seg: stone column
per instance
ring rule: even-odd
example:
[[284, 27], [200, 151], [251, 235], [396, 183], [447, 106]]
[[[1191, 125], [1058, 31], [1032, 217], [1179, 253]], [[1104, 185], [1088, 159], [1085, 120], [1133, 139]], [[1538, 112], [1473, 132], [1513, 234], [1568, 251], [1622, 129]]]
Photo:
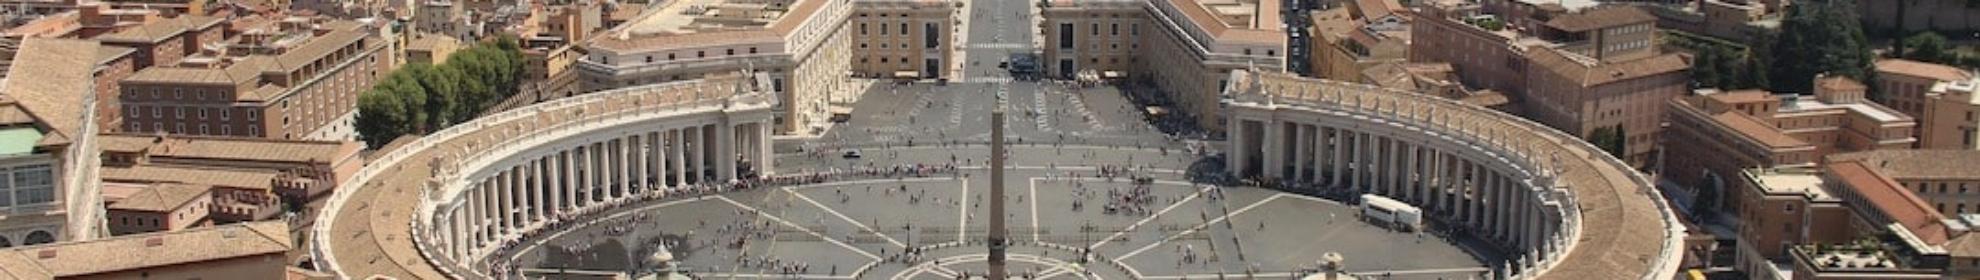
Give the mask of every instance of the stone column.
[[1292, 150], [1293, 173], [1287, 176], [1291, 182], [1303, 183], [1307, 181], [1305, 178], [1306, 171], [1308, 167], [1308, 158], [1310, 151], [1310, 141], [1306, 124], [1292, 123], [1292, 132], [1295, 139]]
[[702, 146], [707, 143], [700, 142], [701, 136], [700, 125], [687, 127], [684, 131], [685, 139], [683, 147], [687, 150], [686, 154], [687, 170], [687, 178], [694, 183], [701, 183], [705, 169], [704, 162], [700, 159], [704, 156], [702, 153]]
[[539, 223], [547, 220], [550, 206], [549, 193], [553, 188], [547, 182], [545, 171], [546, 167], [546, 158], [537, 158], [532, 160], [530, 167], [531, 177], [531, 188], [533, 195], [534, 204], [532, 208], [532, 212], [535, 217], [534, 221]]
[[1329, 139], [1331, 144], [1330, 151], [1330, 167], [1331, 173], [1328, 179], [1330, 187], [1339, 188], [1343, 187], [1342, 183], [1347, 174], [1348, 157], [1347, 148], [1349, 144], [1347, 134], [1342, 128], [1329, 128], [1330, 134]]
[[687, 186], [687, 171], [685, 163], [687, 158], [685, 151], [685, 134], [684, 130], [679, 128], [668, 130], [670, 141], [669, 148], [670, 152], [669, 159], [670, 166], [669, 168], [674, 178], [674, 186], [679, 187]]
[[1284, 179], [1283, 173], [1285, 168], [1285, 159], [1288, 153], [1285, 150], [1285, 126], [1283, 122], [1276, 120], [1264, 120], [1263, 143], [1263, 176], [1267, 178]]
[[757, 136], [754, 149], [758, 150], [756, 165], [757, 173], [762, 176], [774, 175], [774, 165], [775, 158], [774, 149], [773, 126], [768, 120], [760, 120], [756, 123]]
[[1412, 205], [1426, 205], [1424, 197], [1427, 192], [1423, 191], [1424, 185], [1421, 180], [1421, 165], [1422, 149], [1413, 143], [1404, 142], [1408, 151], [1408, 156], [1405, 160], [1405, 167], [1402, 178], [1402, 185], [1407, 191], [1403, 192]]
[[720, 129], [718, 124], [707, 124], [701, 126], [699, 129], [700, 138], [696, 139], [700, 154], [699, 160], [702, 167], [696, 170], [700, 172], [702, 178], [708, 179], [711, 175], [716, 177], [709, 179], [710, 183], [721, 183], [723, 182], [719, 175], [719, 162], [721, 158], [719, 145], [723, 147], [724, 143], [718, 143]]
[[633, 136], [633, 140], [628, 149], [633, 152], [631, 156], [634, 163], [631, 169], [633, 174], [631, 177], [632, 183], [630, 188], [636, 194], [642, 194], [652, 189], [651, 179], [652, 157], [652, 139], [650, 132], [642, 132]]
[[1245, 165], [1248, 161], [1247, 156], [1249, 147], [1245, 144], [1247, 137], [1245, 129], [1245, 122], [1242, 118], [1232, 117], [1228, 126], [1228, 140], [1231, 146], [1231, 150], [1227, 154], [1227, 165], [1234, 174], [1243, 177], [1247, 169]]
[[738, 157], [738, 150], [737, 131], [734, 124], [725, 122], [715, 126], [718, 139], [714, 141], [718, 157], [712, 158], [716, 161], [718, 178], [715, 182], [722, 183], [727, 183], [737, 178], [736, 165]]

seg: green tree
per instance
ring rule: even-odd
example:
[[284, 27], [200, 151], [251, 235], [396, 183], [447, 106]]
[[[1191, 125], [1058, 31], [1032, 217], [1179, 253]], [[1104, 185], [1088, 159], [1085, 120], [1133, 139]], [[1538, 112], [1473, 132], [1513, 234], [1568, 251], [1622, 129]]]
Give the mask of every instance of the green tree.
[[1590, 133], [1587, 140], [1593, 145], [1616, 157], [1623, 157], [1626, 150], [1625, 135], [1623, 130], [1620, 126], [1598, 127]]
[[1697, 87], [1704, 88], [1721, 88], [1725, 86], [1727, 78], [1726, 76], [1733, 73], [1723, 72], [1724, 65], [1720, 62], [1724, 59], [1721, 48], [1706, 46], [1697, 49], [1693, 59], [1694, 63], [1690, 73]]
[[405, 124], [410, 123], [410, 112], [396, 95], [381, 88], [375, 88], [360, 95], [357, 106], [359, 113], [356, 117], [356, 129], [360, 136], [360, 140], [375, 148], [406, 134], [411, 131]]
[[503, 36], [495, 42], [481, 42], [453, 54], [441, 65], [417, 64], [405, 65], [377, 83], [360, 98], [358, 125], [361, 138], [371, 145], [382, 145], [402, 135], [428, 133], [470, 120], [515, 93], [522, 78], [524, 63], [519, 43], [513, 36]]
[[1915, 60], [1943, 64], [1956, 63], [1957, 58], [1951, 51], [1952, 47], [1945, 37], [1930, 31], [1925, 31], [1903, 39], [1899, 48], [1902, 50], [1900, 57]]
[[1769, 88], [1776, 92], [1811, 92], [1813, 76], [1824, 73], [1846, 76], [1861, 81], [1874, 81], [1873, 59], [1870, 52], [1868, 40], [1862, 30], [1856, 14], [1853, 0], [1819, 0], [1797, 2], [1782, 21], [1779, 34], [1773, 44]]

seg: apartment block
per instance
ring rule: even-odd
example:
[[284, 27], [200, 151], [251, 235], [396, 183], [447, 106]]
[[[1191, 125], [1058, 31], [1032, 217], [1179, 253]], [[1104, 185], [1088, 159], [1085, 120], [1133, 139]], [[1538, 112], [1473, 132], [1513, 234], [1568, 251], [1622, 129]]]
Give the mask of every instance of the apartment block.
[[390, 59], [380, 59], [380, 50], [388, 47], [369, 29], [375, 26], [357, 22], [319, 18], [292, 17], [260, 22], [256, 26], [241, 27], [242, 33], [169, 65], [162, 65], [143, 69], [122, 81], [123, 131], [188, 135], [244, 136], [278, 139], [346, 140], [356, 138], [353, 124], [356, 96], [371, 86], [382, 71], [389, 69]]

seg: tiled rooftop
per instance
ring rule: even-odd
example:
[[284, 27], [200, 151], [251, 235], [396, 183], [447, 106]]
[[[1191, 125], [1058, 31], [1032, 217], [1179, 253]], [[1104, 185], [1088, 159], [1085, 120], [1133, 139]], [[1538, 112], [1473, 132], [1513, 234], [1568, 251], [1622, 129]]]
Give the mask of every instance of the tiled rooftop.
[[294, 247], [290, 240], [287, 225], [280, 220], [188, 229], [179, 231], [127, 235], [89, 241], [49, 244], [0, 249], [0, 279], [51, 279], [57, 277], [71, 277], [102, 273], [240, 257], [283, 254]]

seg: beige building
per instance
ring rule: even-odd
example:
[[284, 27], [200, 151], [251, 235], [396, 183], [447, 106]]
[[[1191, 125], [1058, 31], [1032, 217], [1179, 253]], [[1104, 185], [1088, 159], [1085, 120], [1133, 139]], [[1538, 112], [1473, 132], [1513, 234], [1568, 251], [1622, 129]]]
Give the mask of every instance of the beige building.
[[852, 69], [855, 76], [881, 78], [936, 78], [945, 77], [955, 50], [951, 45], [955, 33], [956, 13], [955, 4], [947, 1], [859, 1], [854, 3], [856, 11], [848, 23], [856, 28], [852, 33], [855, 56]]
[[461, 40], [438, 34], [423, 34], [412, 40], [406, 44], [405, 53], [407, 63], [424, 63], [436, 65], [444, 63], [451, 54], [463, 47]]
[[0, 247], [49, 243], [57, 241], [88, 240], [106, 234], [103, 225], [103, 206], [99, 199], [97, 184], [97, 154], [95, 113], [96, 97], [91, 82], [98, 66], [99, 52], [105, 48], [94, 41], [59, 39], [28, 38], [21, 41], [15, 54], [7, 58], [5, 77], [0, 80], [0, 175], [8, 179], [0, 181], [0, 212], [8, 213], [0, 216]]
[[1679, 54], [1659, 52], [1654, 46], [1656, 39], [1655, 16], [1633, 6], [1598, 6], [1589, 1], [1569, 1], [1567, 6], [1530, 1], [1486, 1], [1481, 4], [1455, 0], [1426, 3], [1413, 23], [1409, 56], [1411, 62], [1442, 62], [1452, 64], [1467, 86], [1507, 93], [1525, 117], [1587, 138], [1599, 128], [1620, 129], [1624, 134], [1624, 160], [1640, 167], [1651, 161], [1663, 119], [1664, 101], [1687, 92], [1689, 62]]
[[1929, 99], [1925, 114], [1919, 117], [1924, 120], [1921, 132], [1919, 147], [1923, 149], [1943, 149], [1980, 150], [1980, 143], [1975, 139], [1980, 137], [1980, 118], [1975, 117], [1980, 114], [1980, 76], [1972, 79], [1961, 81], [1944, 81], [1936, 83], [1928, 93]]
[[278, 221], [263, 222], [114, 237], [98, 240], [16, 248], [0, 250], [0, 279], [283, 279], [288, 273], [286, 268], [288, 251], [295, 248], [285, 223]]
[[1916, 133], [1919, 139], [1918, 148], [1927, 149], [1980, 149], [1980, 144], [1975, 143], [1976, 126], [1980, 126], [1980, 120], [1974, 116], [1980, 109], [1980, 100], [1975, 99], [1975, 85], [1980, 83], [1980, 75], [1951, 66], [1900, 59], [1884, 59], [1876, 62], [1880, 95], [1878, 101], [1921, 120], [1921, 129]]
[[1149, 82], [1171, 94], [1169, 98], [1182, 110], [1194, 113], [1200, 126], [1221, 130], [1226, 122], [1220, 120], [1221, 91], [1228, 86], [1228, 72], [1253, 67], [1262, 71], [1282, 71], [1285, 66], [1287, 37], [1281, 25], [1281, 1], [1239, 0], [1056, 0], [1044, 2], [1043, 21], [1044, 49], [1041, 63], [1047, 76], [1070, 79], [1085, 70], [1103, 77], [1124, 77], [1132, 80]]
[[1398, 64], [1406, 61], [1410, 42], [1409, 13], [1393, 0], [1357, 0], [1348, 7], [1311, 12], [1312, 25], [1309, 39], [1312, 76], [1336, 80], [1369, 82], [1362, 79], [1368, 70], [1382, 64]]
[[[946, 77], [946, 65], [930, 71], [929, 64], [948, 65], [954, 44], [948, 37], [956, 15], [953, 1], [870, 0], [842, 1], [818, 0], [691, 0], [666, 2], [642, 17], [607, 31], [582, 45], [585, 55], [577, 61], [579, 93], [641, 85], [700, 79], [713, 75], [727, 75], [746, 68], [769, 75], [768, 88], [781, 102], [775, 106], [777, 134], [807, 134], [820, 132], [829, 114], [829, 100], [845, 100], [849, 97], [831, 96], [847, 89], [858, 57], [866, 57], [869, 64], [863, 71], [893, 72], [898, 71], [919, 71], [927, 77]], [[866, 23], [872, 38], [867, 48], [857, 48], [858, 23]], [[905, 36], [899, 34], [901, 24], [907, 24], [912, 34]], [[908, 53], [910, 63], [901, 67], [899, 58]], [[890, 37], [880, 37], [882, 24]], [[899, 44], [906, 44], [910, 51], [902, 52]], [[884, 50], [878, 44], [888, 44]]]

